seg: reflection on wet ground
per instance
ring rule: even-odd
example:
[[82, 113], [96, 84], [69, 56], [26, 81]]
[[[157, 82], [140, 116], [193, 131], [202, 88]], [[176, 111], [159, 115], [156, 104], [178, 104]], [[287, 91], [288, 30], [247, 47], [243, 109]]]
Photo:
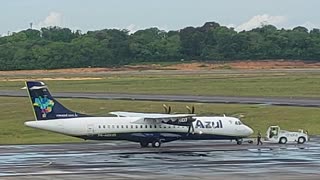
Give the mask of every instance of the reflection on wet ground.
[[271, 144], [265, 144], [262, 146], [258, 146], [251, 144], [236, 145], [232, 142], [209, 141], [185, 142], [181, 141], [165, 144], [160, 149], [148, 148], [140, 148], [138, 144], [125, 142], [64, 144], [38, 145], [20, 145], [0, 146], [0, 179], [45, 179], [49, 177], [60, 179], [83, 179], [86, 177], [93, 179], [107, 178], [112, 179], [210, 179], [221, 179], [225, 178], [232, 179], [265, 179], [269, 177], [280, 179], [318, 179], [320, 176], [320, 138], [313, 138], [313, 141], [304, 145], [290, 144], [285, 145]]

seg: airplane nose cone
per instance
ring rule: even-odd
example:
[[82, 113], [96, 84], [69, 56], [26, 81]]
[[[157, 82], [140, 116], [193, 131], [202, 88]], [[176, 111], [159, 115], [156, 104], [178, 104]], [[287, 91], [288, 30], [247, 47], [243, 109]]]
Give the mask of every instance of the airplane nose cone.
[[254, 132], [250, 127], [246, 127], [247, 130], [246, 130], [248, 134], [248, 136], [253, 134]]

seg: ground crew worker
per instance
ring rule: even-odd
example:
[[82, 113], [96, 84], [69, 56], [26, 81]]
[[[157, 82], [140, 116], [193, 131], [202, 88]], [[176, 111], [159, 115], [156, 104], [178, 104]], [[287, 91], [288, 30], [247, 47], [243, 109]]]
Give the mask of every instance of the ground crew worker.
[[259, 144], [263, 145], [262, 141], [261, 140], [262, 137], [260, 131], [258, 131], [257, 140], [257, 145], [259, 145]]

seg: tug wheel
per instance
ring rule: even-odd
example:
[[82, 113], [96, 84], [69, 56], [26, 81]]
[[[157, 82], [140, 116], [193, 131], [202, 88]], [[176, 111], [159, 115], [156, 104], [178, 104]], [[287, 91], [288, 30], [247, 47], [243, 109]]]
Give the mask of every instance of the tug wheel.
[[299, 137], [298, 140], [298, 144], [304, 144], [306, 140], [306, 138], [304, 137]]
[[281, 137], [279, 141], [280, 144], [286, 144], [287, 142], [287, 138], [285, 137]]

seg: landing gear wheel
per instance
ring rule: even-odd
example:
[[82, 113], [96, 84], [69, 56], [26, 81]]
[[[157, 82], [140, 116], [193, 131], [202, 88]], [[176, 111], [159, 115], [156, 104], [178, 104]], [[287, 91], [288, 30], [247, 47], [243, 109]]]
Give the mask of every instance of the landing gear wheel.
[[286, 144], [287, 142], [287, 138], [283, 137], [281, 137], [279, 141], [280, 144]]
[[141, 147], [148, 147], [149, 143], [144, 141], [141, 141], [140, 144]]
[[237, 145], [241, 145], [243, 141], [243, 139], [236, 139], [237, 143]]
[[299, 137], [298, 140], [298, 144], [304, 144], [306, 140], [306, 138], [304, 137]]
[[152, 142], [152, 147], [159, 148], [161, 146], [161, 142], [158, 140]]

